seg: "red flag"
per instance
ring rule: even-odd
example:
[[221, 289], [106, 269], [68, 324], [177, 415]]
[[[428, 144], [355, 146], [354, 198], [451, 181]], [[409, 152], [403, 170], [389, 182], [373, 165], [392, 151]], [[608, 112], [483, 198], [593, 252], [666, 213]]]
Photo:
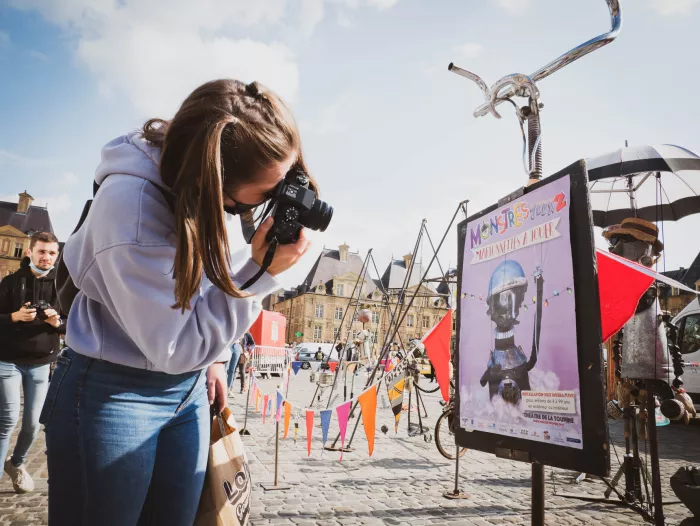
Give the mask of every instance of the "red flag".
[[444, 400], [449, 402], [450, 384], [450, 347], [452, 328], [452, 309], [449, 309], [441, 321], [426, 334], [422, 340], [427, 352], [428, 357], [433, 366], [438, 383]]
[[328, 362], [328, 364], [332, 372], [335, 373], [336, 370], [338, 365], [338, 362]]
[[654, 278], [636, 267], [632, 262], [624, 262], [606, 252], [597, 251], [598, 277], [602, 331], [603, 342], [607, 340], [624, 326], [624, 325], [634, 314], [640, 299], [648, 288], [653, 284]]

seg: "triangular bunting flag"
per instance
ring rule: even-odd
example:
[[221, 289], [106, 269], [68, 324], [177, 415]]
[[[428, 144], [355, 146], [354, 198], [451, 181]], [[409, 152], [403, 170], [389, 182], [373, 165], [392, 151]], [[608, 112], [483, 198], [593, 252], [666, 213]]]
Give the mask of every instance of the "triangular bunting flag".
[[280, 418], [281, 418], [282, 406], [284, 399], [283, 394], [279, 391], [277, 391], [277, 396], [276, 411], [275, 418], [276, 422], [279, 422]]
[[341, 450], [340, 461], [342, 461], [343, 455], [344, 444], [351, 403], [352, 403], [352, 399], [336, 407], [336, 411], [339, 425], [341, 441]]
[[262, 420], [264, 424], [265, 423], [267, 411], [268, 411], [268, 396], [266, 393], [263, 398], [262, 416]]
[[291, 363], [292, 369], [295, 375], [297, 375], [302, 366], [302, 363], [304, 362], [298, 361], [294, 361], [292, 362]]
[[450, 359], [450, 349], [452, 326], [452, 309], [449, 309], [441, 321], [426, 334], [422, 340], [426, 350], [429, 359], [433, 366], [436, 378], [440, 387], [442, 396], [445, 401], [449, 401], [450, 387], [450, 375], [449, 371]]
[[375, 436], [376, 415], [377, 403], [377, 386], [372, 386], [358, 397], [358, 401], [360, 405], [363, 425], [368, 442], [369, 456], [372, 456], [373, 452]]
[[336, 370], [338, 365], [338, 362], [328, 362], [328, 364], [332, 372], [335, 373]]
[[306, 412], [306, 434], [307, 442], [308, 456], [310, 456], [311, 450], [312, 439], [312, 435], [314, 423], [314, 411], [307, 409]]
[[284, 403], [284, 431], [283, 438], [287, 438], [291, 416], [292, 408], [291, 404], [287, 400]]
[[329, 428], [332, 415], [332, 410], [330, 409], [320, 411], [321, 422], [322, 430], [322, 440], [324, 449], [328, 436]]
[[255, 402], [255, 412], [259, 412], [260, 411], [259, 407], [260, 395], [259, 391], [256, 391]]
[[270, 417], [272, 417], [272, 399], [271, 396], [268, 400], [268, 403], [267, 412]]

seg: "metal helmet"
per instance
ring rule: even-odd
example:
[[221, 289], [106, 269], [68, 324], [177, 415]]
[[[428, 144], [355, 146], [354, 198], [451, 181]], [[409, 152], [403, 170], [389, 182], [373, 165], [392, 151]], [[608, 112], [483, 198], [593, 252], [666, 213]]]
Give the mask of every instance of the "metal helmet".
[[488, 300], [493, 296], [508, 290], [516, 289], [520, 288], [523, 295], [527, 288], [528, 282], [522, 267], [517, 261], [511, 260], [506, 260], [499, 264], [493, 272], [489, 284], [487, 298]]

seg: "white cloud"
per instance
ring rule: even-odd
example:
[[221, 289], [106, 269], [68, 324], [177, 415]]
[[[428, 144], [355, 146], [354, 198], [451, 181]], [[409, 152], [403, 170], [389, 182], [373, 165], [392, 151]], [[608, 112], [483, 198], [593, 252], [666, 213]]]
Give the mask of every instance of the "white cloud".
[[52, 164], [52, 162], [47, 160], [24, 157], [5, 150], [0, 149], [0, 166], [4, 165], [22, 169], [31, 168], [37, 168], [46, 167]]
[[475, 58], [483, 52], [483, 46], [480, 44], [472, 42], [468, 42], [455, 47], [455, 52], [460, 54], [469, 58]]
[[14, 0], [14, 6], [23, 9], [36, 9], [48, 20], [77, 35], [76, 54], [96, 78], [101, 96], [122, 92], [143, 116], [171, 117], [186, 96], [201, 83], [216, 78], [231, 77], [246, 81], [259, 80], [288, 100], [296, 98], [299, 81], [298, 67], [293, 53], [285, 44], [232, 37], [230, 32], [253, 26], [257, 28], [276, 27], [281, 23], [285, 14], [286, 0], [270, 0], [263, 2], [250, 2], [246, 0], [202, 0], [196, 3], [185, 0], [172, 0], [167, 3], [126, 0], [117, 3], [110, 0]]
[[43, 53], [36, 50], [28, 50], [27, 53], [33, 58], [41, 61], [45, 61], [48, 59], [47, 55]]
[[667, 16], [685, 14], [690, 12], [694, 7], [700, 3], [700, 0], [651, 0], [651, 5], [654, 10], [663, 15]]
[[384, 10], [393, 7], [399, 0], [366, 0], [367, 4], [376, 8], [380, 10]]
[[62, 186], [68, 186], [76, 184], [79, 180], [78, 176], [71, 172], [63, 172], [58, 182]]
[[300, 28], [303, 34], [308, 37], [312, 35], [316, 27], [324, 18], [324, 0], [301, 0], [299, 15], [300, 24]]
[[354, 27], [354, 23], [350, 17], [345, 11], [339, 10], [337, 14], [337, 23], [342, 27], [346, 28], [350, 28]]
[[301, 133], [310, 133], [322, 136], [326, 136], [340, 133], [345, 130], [348, 117], [343, 111], [352, 107], [350, 93], [344, 93], [328, 104], [321, 106], [318, 116], [314, 119], [303, 120], [300, 124]]
[[508, 13], [512, 15], [518, 15], [524, 12], [531, 4], [531, 0], [494, 0], [496, 5]]

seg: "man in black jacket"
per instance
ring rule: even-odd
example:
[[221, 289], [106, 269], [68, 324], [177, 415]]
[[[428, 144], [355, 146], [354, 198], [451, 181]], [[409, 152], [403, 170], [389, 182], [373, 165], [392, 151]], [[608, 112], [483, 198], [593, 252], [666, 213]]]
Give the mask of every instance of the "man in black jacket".
[[39, 418], [49, 385], [50, 364], [56, 360], [60, 346], [60, 334], [65, 334], [65, 325], [58, 315], [54, 263], [58, 254], [58, 241], [52, 233], [41, 232], [32, 235], [26, 257], [21, 262], [20, 269], [4, 278], [0, 284], [0, 459], [5, 459], [10, 447], [11, 434], [19, 419], [21, 401], [20, 383], [24, 394], [24, 410], [21, 429], [12, 456], [7, 458], [3, 470], [11, 476], [15, 492], [24, 493], [34, 490], [34, 484], [24, 465], [30, 448], [39, 431]]

